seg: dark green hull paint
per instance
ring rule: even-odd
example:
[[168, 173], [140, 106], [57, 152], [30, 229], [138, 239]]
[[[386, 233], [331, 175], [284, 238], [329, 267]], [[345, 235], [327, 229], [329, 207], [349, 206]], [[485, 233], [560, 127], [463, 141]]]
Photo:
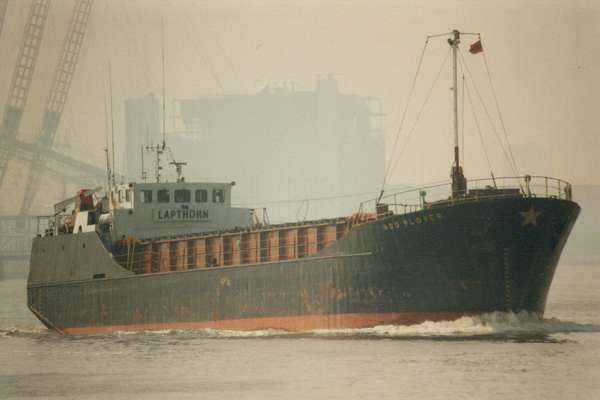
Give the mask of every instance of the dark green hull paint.
[[[561, 252], [580, 210], [575, 202], [548, 198], [514, 198], [460, 203], [387, 218], [356, 226], [343, 238], [314, 257], [293, 261], [142, 275], [133, 275], [117, 266], [94, 233], [38, 238], [34, 240], [28, 290], [28, 305], [37, 317], [48, 326], [59, 331], [71, 328], [234, 320], [254, 318], [341, 314], [419, 313], [443, 313], [470, 314], [497, 311], [529, 311], [543, 314], [547, 296]], [[523, 214], [533, 206], [538, 215], [527, 223]], [[106, 279], [91, 279], [94, 273], [105, 273]]]

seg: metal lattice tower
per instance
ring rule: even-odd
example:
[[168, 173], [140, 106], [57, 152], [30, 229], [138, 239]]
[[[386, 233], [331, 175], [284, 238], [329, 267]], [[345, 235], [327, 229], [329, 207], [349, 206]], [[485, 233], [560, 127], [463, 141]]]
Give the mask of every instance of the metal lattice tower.
[[2, 122], [0, 126], [0, 141], [9, 151], [0, 154], [0, 188], [6, 175], [8, 164], [11, 158], [11, 153], [18, 131], [31, 86], [32, 77], [35, 69], [48, 14], [49, 0], [33, 0], [18, 54], [17, 61], [10, 86], [7, 102], [5, 106]]
[[[60, 57], [54, 75], [42, 122], [41, 130], [36, 140], [37, 144], [45, 149], [50, 149], [53, 145], [71, 84], [85, 35], [93, 0], [77, 0], [75, 4]], [[35, 197], [40, 180], [45, 168], [46, 158], [43, 152], [37, 152], [31, 161], [29, 175], [26, 184], [23, 201], [21, 205], [21, 214], [26, 214], [29, 210]]]
[[0, 35], [1, 35], [4, 23], [5, 16], [8, 2], [8, 0], [0, 0]]

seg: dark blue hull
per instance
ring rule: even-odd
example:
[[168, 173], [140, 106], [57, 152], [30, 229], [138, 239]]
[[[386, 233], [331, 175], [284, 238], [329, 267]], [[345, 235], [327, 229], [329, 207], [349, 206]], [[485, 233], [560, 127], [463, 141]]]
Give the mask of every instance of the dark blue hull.
[[341, 239], [312, 257], [297, 260], [185, 271], [134, 275], [114, 262], [95, 234], [69, 235], [39, 238], [34, 241], [28, 291], [28, 306], [47, 326], [64, 333], [84, 333], [175, 328], [257, 329], [269, 328], [299, 330], [326, 328], [356, 328], [390, 323], [405, 324], [429, 320], [450, 319], [465, 315], [497, 311], [530, 311], [543, 315], [547, 296], [561, 252], [580, 210], [577, 204], [567, 200], [518, 197], [447, 204], [404, 215], [396, 215], [355, 226]]

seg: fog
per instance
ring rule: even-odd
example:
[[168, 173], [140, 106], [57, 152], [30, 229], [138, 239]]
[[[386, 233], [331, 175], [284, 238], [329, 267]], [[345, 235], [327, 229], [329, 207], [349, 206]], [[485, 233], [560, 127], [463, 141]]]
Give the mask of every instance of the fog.
[[[383, 105], [383, 130], [386, 152], [386, 166], [400, 158], [388, 182], [389, 186], [420, 184], [448, 179], [452, 158], [453, 137], [450, 68], [445, 68], [409, 141], [407, 136], [448, 49], [444, 38], [430, 40], [394, 157], [393, 146], [426, 36], [451, 31], [480, 32], [502, 116], [520, 173], [554, 176], [579, 184], [598, 184], [597, 162], [599, 142], [595, 115], [600, 96], [600, 3], [592, 1], [298, 1], [221, 1], [95, 0], [86, 36], [54, 146], [56, 150], [102, 168], [107, 131], [108, 64], [112, 71], [116, 165], [118, 172], [124, 168], [125, 152], [123, 104], [126, 98], [152, 93], [162, 98], [161, 45], [164, 32], [167, 132], [185, 130], [178, 118], [177, 99], [257, 93], [267, 86], [292, 81], [297, 90], [314, 90], [316, 74], [333, 73], [342, 93], [380, 98]], [[18, 137], [30, 142], [38, 132], [56, 60], [64, 39], [73, 1], [54, 1], [51, 5], [36, 72]], [[30, 1], [10, 1], [0, 39], [0, 102], [4, 106]], [[465, 105], [465, 173], [470, 179], [490, 176], [474, 121]], [[472, 55], [466, 50], [476, 37], [462, 37], [463, 54], [496, 125], [500, 125], [482, 54]], [[13, 159], [4, 186], [0, 213], [16, 214], [28, 164]], [[512, 175], [511, 169], [481, 109], [478, 117], [495, 176]], [[62, 196], [55, 174], [46, 175], [32, 212], [43, 213]], [[199, 160], [185, 160], [210, 178], [237, 180], [236, 174], [221, 176]], [[356, 183], [369, 179], [367, 186], [375, 192], [380, 188], [384, 171], [376, 182], [369, 176], [352, 176]], [[311, 153], [298, 155], [301, 162], [312, 163]], [[254, 192], [247, 202], [267, 201]], [[236, 160], [221, 154], [223, 161], [235, 167]], [[68, 183], [67, 192], [74, 191], [80, 183]], [[308, 185], [303, 198], [314, 196]], [[294, 200], [283, 192], [278, 200]], [[367, 163], [378, 163], [382, 160], [361, 160]], [[333, 147], [328, 149], [333, 155], [339, 150]]]

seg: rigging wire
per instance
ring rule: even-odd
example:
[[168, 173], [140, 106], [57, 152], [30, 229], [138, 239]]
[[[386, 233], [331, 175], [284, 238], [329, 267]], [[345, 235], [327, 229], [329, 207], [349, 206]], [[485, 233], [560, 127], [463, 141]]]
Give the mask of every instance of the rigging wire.
[[449, 47], [447, 51], [443, 61], [439, 69], [436, 77], [433, 83], [430, 88], [425, 100], [422, 105], [417, 115], [417, 117], [410, 131], [408, 132], [404, 146], [401, 150], [391, 168], [388, 178], [392, 175], [407, 147], [408, 147], [408, 143], [412, 135], [415, 130], [417, 125], [428, 102], [436, 85], [447, 62], [450, 54], [451, 48]]
[[499, 102], [496, 93], [495, 88], [492, 81], [490, 70], [488, 65], [487, 58], [485, 52], [483, 52], [483, 57], [486, 70], [489, 82], [491, 88], [495, 103], [500, 122], [505, 138], [508, 148], [511, 159], [514, 166], [516, 172], [518, 177], [518, 169], [513, 153], [512, 149], [505, 126], [504, 120], [502, 114], [500, 110]]
[[249, 201], [237, 203], [233, 203], [232, 206], [246, 206], [265, 205], [288, 204], [294, 204], [306, 202], [326, 201], [346, 198], [350, 198], [363, 196], [370, 195], [376, 195], [380, 192], [374, 191], [370, 192], [366, 192], [350, 194], [329, 196], [311, 198], [295, 199], [291, 199], [279, 200], [255, 202]]
[[[214, 68], [213, 69], [213, 65], [208, 56], [208, 52], [205, 46], [198, 40], [192, 40], [193, 49], [197, 52], [197, 59], [201, 62], [221, 91], [221, 95], [225, 93], [225, 89]], [[187, 23], [187, 27], [190, 29], [185, 29], [191, 34], [187, 37], [191, 39], [196, 37], [199, 35], [194, 34], [194, 27], [198, 25], [193, 23], [189, 15], [194, 15], [187, 7], [185, 3], [181, 2], [181, 8], [183, 12], [184, 19]]]
[[393, 147], [392, 148], [392, 152], [390, 155], [389, 163], [387, 169], [385, 170], [383, 182], [381, 191], [383, 191], [387, 182], [389, 172], [393, 162], [397, 144], [401, 132], [404, 124], [408, 108], [411, 102], [411, 99], [413, 95], [417, 80], [422, 64], [427, 46], [429, 41], [429, 36], [425, 42], [423, 47], [416, 71], [414, 76], [408, 98], [401, 119], [399, 127], [397, 131]]
[[[121, 2], [122, 6], [123, 13], [122, 14], [125, 19], [125, 28], [121, 30], [128, 38], [126, 43], [132, 43], [134, 47], [137, 58], [140, 61], [137, 63], [138, 67], [141, 63], [143, 74], [143, 78], [145, 81], [147, 87], [151, 87], [151, 81], [148, 70], [147, 65], [146, 59], [143, 57], [139, 47], [138, 42], [136, 35], [131, 33], [130, 27], [143, 23], [143, 21], [140, 17], [140, 13], [137, 13], [138, 17], [138, 21], [132, 23], [131, 17], [126, 2]], [[137, 78], [141, 80], [141, 77], [138, 78], [138, 74], [135, 74]], [[116, 14], [119, 15], [118, 11]]]
[[[123, 43], [132, 44], [135, 52], [135, 58], [137, 58], [137, 67], [141, 67], [143, 74], [138, 73], [135, 70], [132, 75], [130, 68], [121, 69], [121, 76], [124, 72], [127, 84], [142, 85], [142, 87], [151, 87], [154, 82], [150, 77], [147, 67], [147, 61], [140, 50], [136, 36], [129, 28], [135, 25], [131, 18], [126, 2], [119, 2], [120, 10], [114, 9], [110, 5], [108, 0], [104, 0], [104, 10], [106, 18], [114, 23], [112, 31], [107, 25], [103, 25], [101, 34], [104, 36], [104, 44], [106, 57], [110, 57], [114, 52], [114, 45], [110, 41], [110, 34], [116, 32], [124, 37]], [[117, 82], [117, 87], [123, 86], [123, 83]], [[117, 81], [122, 80], [119, 74], [117, 74]], [[125, 49], [130, 53], [130, 48]]]
[[[294, 204], [313, 202], [327, 201], [339, 199], [361, 197], [368, 195], [372, 197], [380, 193], [377, 191], [371, 191], [369, 192], [353, 193], [318, 197], [295, 199], [291, 199], [266, 201], [255, 202], [257, 201], [244, 201], [237, 203], [232, 203], [232, 206], [239, 207], [246, 207], [285, 204], [289, 205]], [[416, 190], [420, 188], [448, 184], [448, 179], [435, 181], [422, 184], [410, 185], [392, 185], [387, 189], [401, 189], [403, 192]], [[373, 201], [377, 198], [370, 197], [365, 201]]]
[[109, 85], [110, 112], [111, 120], [111, 134], [112, 156], [112, 165], [111, 176], [112, 184], [115, 184], [115, 148], [114, 125], [113, 99], [112, 76], [111, 64], [110, 60], [108, 61]]
[[162, 146], [164, 150], [165, 145], [166, 129], [166, 84], [165, 61], [165, 34], [164, 17], [161, 12], [161, 61], [162, 87]]
[[234, 64], [232, 60], [227, 53], [216, 35], [214, 35], [213, 41], [221, 52], [225, 61], [228, 65], [235, 78], [238, 83], [238, 90], [241, 91], [243, 86], [246, 93], [248, 92], [247, 88], [245, 84], [243, 85], [239, 74], [237, 69]]
[[[296, 213], [296, 217], [297, 221], [306, 221], [308, 214], [310, 206], [310, 203], [308, 199], [304, 199], [306, 200], [303, 200], [298, 208]], [[304, 215], [300, 218], [302, 211], [304, 211]], [[306, 204], [306, 208], [304, 210], [304, 208], [305, 203]]]
[[468, 76], [481, 104], [483, 108], [494, 133], [503, 152], [515, 176], [518, 176], [517, 170], [513, 164], [509, 155], [506, 149], [498, 132], [487, 107], [484, 102], [480, 92], [477, 87], [474, 80], [473, 76], [465, 60], [461, 50], [459, 48], [459, 54], [463, 64], [467, 72]]
[[462, 78], [462, 87], [461, 92], [462, 90], [461, 103], [461, 120], [462, 124], [461, 129], [461, 144], [462, 142], [461, 150], [462, 154], [461, 155], [462, 165], [464, 171], [465, 161], [465, 142], [464, 138], [465, 128], [465, 78], [462, 66], [462, 63], [459, 63], [460, 70]]
[[[476, 114], [474, 105], [470, 91], [468, 88], [468, 85], [463, 85], [466, 90], [467, 97], [470, 105], [474, 120], [483, 150], [488, 166], [491, 176], [493, 176], [492, 168], [489, 156], [486, 148], [478, 119]], [[464, 76], [463, 81], [464, 83]]]
[[110, 128], [109, 130], [108, 111], [108, 100], [106, 92], [106, 85], [104, 85], [104, 112], [105, 134], [105, 143], [107, 178], [107, 190], [110, 190], [111, 186], [110, 156], [109, 149], [109, 136]]

